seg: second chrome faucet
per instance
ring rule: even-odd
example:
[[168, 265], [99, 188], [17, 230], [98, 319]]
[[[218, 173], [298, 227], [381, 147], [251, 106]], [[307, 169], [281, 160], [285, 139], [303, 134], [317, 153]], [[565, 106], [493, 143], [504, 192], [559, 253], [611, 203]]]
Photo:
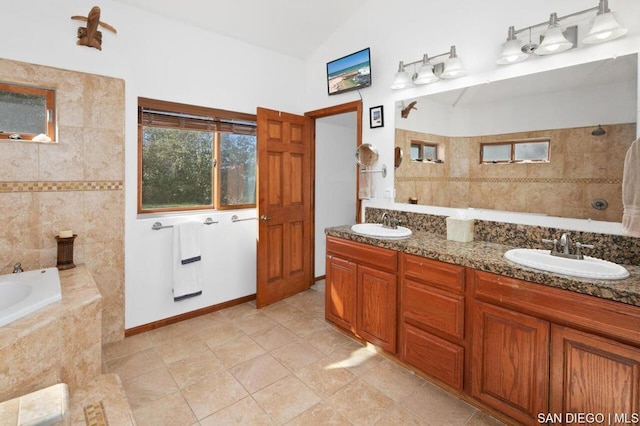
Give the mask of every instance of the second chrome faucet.
[[[553, 244], [553, 247], [550, 253], [551, 255], [556, 256], [580, 260], [584, 259], [582, 252], [582, 248], [594, 248], [594, 245], [585, 244], [578, 242], [573, 243], [571, 237], [571, 233], [563, 233], [559, 240], [557, 239], [542, 239], [542, 242]], [[576, 247], [572, 254], [572, 245]]]

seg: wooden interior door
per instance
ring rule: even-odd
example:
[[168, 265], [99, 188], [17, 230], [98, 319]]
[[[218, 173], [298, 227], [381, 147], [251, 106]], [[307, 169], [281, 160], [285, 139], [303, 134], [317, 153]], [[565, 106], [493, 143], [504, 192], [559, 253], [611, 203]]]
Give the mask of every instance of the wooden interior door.
[[314, 237], [312, 223], [313, 199], [312, 183], [311, 118], [262, 108], [257, 109], [258, 139], [258, 206], [257, 279], [257, 308], [263, 307], [309, 288], [313, 281], [312, 258]]

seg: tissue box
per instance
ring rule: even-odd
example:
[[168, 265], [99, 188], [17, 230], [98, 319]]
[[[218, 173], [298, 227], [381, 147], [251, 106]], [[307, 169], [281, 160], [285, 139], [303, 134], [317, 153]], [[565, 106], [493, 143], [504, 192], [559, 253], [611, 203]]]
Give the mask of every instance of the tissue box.
[[474, 219], [460, 219], [452, 217], [446, 217], [447, 233], [447, 239], [460, 242], [468, 242], [473, 241], [474, 237]]

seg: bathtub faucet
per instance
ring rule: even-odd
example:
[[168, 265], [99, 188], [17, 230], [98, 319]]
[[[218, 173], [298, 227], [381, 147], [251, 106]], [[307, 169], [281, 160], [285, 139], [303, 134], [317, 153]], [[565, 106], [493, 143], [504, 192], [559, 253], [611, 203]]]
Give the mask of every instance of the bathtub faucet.
[[20, 262], [18, 262], [14, 264], [13, 274], [14, 273], [19, 273], [23, 272], [23, 270]]

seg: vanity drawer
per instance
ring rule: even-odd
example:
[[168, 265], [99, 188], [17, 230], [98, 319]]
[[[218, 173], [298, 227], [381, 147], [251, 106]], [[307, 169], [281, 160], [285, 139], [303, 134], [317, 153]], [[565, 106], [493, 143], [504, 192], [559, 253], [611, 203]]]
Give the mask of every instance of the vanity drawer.
[[405, 323], [403, 323], [403, 345], [401, 353], [403, 361], [417, 368], [423, 372], [440, 380], [453, 388], [461, 390], [463, 386], [464, 354], [464, 348], [459, 346]]
[[380, 270], [385, 270], [395, 274], [397, 269], [397, 251], [373, 246], [328, 236], [326, 240], [326, 250], [328, 255], [337, 255], [355, 262], [362, 265], [368, 265]]
[[405, 277], [410, 278], [414, 280], [445, 289], [450, 289], [460, 291], [464, 291], [465, 279], [465, 269], [464, 267], [409, 254], [403, 254], [403, 272]]
[[422, 329], [430, 331], [450, 339], [464, 339], [464, 311], [465, 306], [464, 295], [446, 291], [418, 282], [404, 278], [403, 282], [402, 307], [402, 320]]

